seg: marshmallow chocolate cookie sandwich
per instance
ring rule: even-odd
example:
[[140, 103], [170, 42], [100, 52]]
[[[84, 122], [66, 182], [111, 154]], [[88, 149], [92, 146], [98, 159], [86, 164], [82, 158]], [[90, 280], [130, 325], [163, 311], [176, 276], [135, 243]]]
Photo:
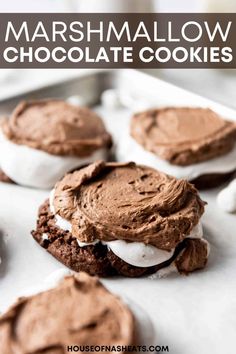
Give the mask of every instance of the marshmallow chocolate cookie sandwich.
[[204, 211], [204, 203], [200, 198], [196, 189], [187, 181], [177, 179], [148, 167], [136, 165], [135, 163], [107, 163], [100, 161], [67, 175], [60, 181], [56, 185], [50, 196], [50, 200], [46, 200], [39, 210], [36, 230], [32, 232], [34, 239], [51, 254], [67, 266], [76, 271], [82, 271], [103, 276], [120, 275], [134, 277], [155, 273], [162, 269], [166, 271], [173, 270], [186, 274], [205, 267], [208, 256], [208, 242], [203, 237], [201, 222], [201, 217]]
[[4, 174], [0, 174], [0, 178], [4, 175], [3, 181], [8, 177], [17, 184], [38, 188], [50, 188], [61, 178], [68, 172], [83, 165], [90, 163], [99, 159], [106, 159], [111, 145], [111, 137], [107, 132], [101, 118], [95, 113], [87, 108], [71, 105], [66, 102], [58, 100], [43, 100], [41, 101], [23, 102], [18, 105], [10, 117], [5, 118], [1, 120], [0, 143], [0, 167]]
[[118, 150], [118, 159], [124, 161], [130, 160], [140, 163], [144, 163], [176, 177], [186, 179], [194, 183], [197, 188], [208, 188], [217, 186], [232, 176], [236, 169], [236, 123], [224, 119], [210, 109], [200, 108], [184, 108], [170, 107], [172, 108], [153, 109], [134, 115], [131, 121], [130, 136], [128, 132], [124, 137], [123, 141]]
[[75, 351], [80, 352], [79, 347], [86, 346], [121, 346], [125, 348], [120, 353], [126, 353], [125, 347], [139, 345], [149, 343], [140, 343], [139, 325], [134, 312], [118, 297], [106, 290], [96, 277], [91, 277], [84, 273], [66, 277], [55, 287], [31, 296], [21, 298], [5, 313], [0, 318], [0, 334], [1, 354], [26, 354], [33, 353], [62, 354], [74, 350], [68, 350], [69, 347], [75, 348]]

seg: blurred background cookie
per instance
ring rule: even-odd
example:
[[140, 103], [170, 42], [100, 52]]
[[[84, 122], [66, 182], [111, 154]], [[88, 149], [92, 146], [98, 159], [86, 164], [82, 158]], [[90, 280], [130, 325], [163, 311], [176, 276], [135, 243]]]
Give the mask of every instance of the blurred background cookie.
[[203, 108], [170, 107], [161, 109], [152, 109], [134, 115], [131, 120], [130, 131], [124, 138], [122, 143], [118, 147], [118, 160], [132, 160], [138, 163], [144, 163], [176, 177], [187, 179], [196, 185], [197, 188], [210, 188], [218, 185], [232, 176], [236, 169], [236, 125], [234, 122], [225, 120], [216, 113], [209, 109]]
[[[56, 285], [49, 289], [43, 291], [31, 296], [21, 298], [4, 314], [0, 318], [0, 334], [1, 354], [26, 353], [66, 353], [68, 346], [76, 345], [85, 346], [121, 346], [142, 345], [154, 344], [146, 341], [154, 340], [153, 328], [151, 323], [144, 311], [138, 307], [134, 310], [135, 307], [127, 305], [123, 300], [109, 292], [96, 277], [91, 277], [84, 273], [67, 276]], [[125, 349], [119, 352], [126, 353]]]
[[63, 101], [55, 100], [43, 100], [45, 101], [23, 102], [18, 105], [9, 118], [4, 118], [1, 124], [0, 141], [0, 166], [4, 174], [0, 175], [1, 181], [6, 181], [6, 176], [16, 183], [27, 186], [46, 189], [50, 188], [67, 172], [84, 165], [100, 159], [106, 160], [112, 143], [111, 138], [99, 116], [88, 108], [76, 106]]

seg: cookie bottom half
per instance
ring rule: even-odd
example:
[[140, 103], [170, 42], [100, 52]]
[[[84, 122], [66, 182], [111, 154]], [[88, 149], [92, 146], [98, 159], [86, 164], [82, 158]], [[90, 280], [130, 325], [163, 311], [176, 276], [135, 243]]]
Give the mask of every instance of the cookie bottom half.
[[78, 272], [83, 271], [92, 275], [96, 275], [104, 277], [108, 277], [118, 275], [129, 277], [139, 277], [152, 274], [157, 272], [161, 269], [165, 268], [175, 262], [177, 270], [181, 273], [188, 273], [205, 267], [207, 260], [207, 256], [203, 259], [200, 257], [198, 261], [191, 265], [188, 270], [181, 265], [185, 263], [185, 255], [189, 253], [194, 243], [194, 253], [202, 247], [201, 240], [186, 239], [177, 246], [173, 255], [169, 260], [155, 266], [149, 267], [137, 267], [127, 263], [113, 253], [107, 246], [100, 243], [83, 247], [79, 246], [76, 238], [72, 236], [71, 232], [60, 229], [55, 224], [55, 219], [49, 208], [49, 202], [47, 199], [40, 208], [39, 211], [36, 230], [32, 231], [32, 235], [35, 240], [53, 256], [59, 261], [74, 271]]
[[190, 181], [193, 185], [194, 184], [197, 189], [202, 189], [200, 190], [215, 188], [228, 181], [235, 175], [236, 171], [235, 169], [233, 172], [226, 173], [222, 174], [218, 173], [211, 174], [207, 174], [200, 176], [195, 179]]

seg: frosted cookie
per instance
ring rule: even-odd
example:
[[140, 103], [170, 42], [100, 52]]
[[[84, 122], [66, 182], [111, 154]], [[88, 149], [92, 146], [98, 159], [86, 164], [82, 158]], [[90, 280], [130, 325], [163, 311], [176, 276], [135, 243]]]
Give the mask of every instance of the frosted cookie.
[[[101, 345], [114, 346], [123, 346], [149, 344], [140, 342], [142, 335], [138, 330], [142, 327], [142, 323], [137, 323], [140, 319], [133, 310], [118, 297], [109, 292], [100, 282], [96, 277], [91, 277], [85, 273], [81, 273], [76, 275], [66, 277], [55, 287], [31, 296], [21, 298], [4, 314], [0, 318], [0, 332], [1, 354], [28, 353], [66, 353], [68, 346], [79, 345], [97, 346]], [[123, 349], [120, 353], [126, 353]]]
[[0, 166], [4, 174], [16, 183], [27, 186], [46, 189], [50, 188], [67, 172], [99, 159], [107, 159], [108, 152], [111, 145], [111, 137], [106, 130], [104, 125], [100, 117], [89, 109], [80, 107], [58, 100], [45, 100], [41, 101], [23, 102], [18, 105], [9, 118], [5, 118], [1, 121], [0, 144]]
[[169, 107], [171, 108], [155, 109], [136, 114], [132, 117], [130, 131], [124, 138], [118, 149], [118, 159], [123, 161], [132, 160], [138, 163], [144, 163], [179, 178], [184, 178], [194, 183], [197, 187], [202, 188], [214, 187], [223, 182], [231, 176], [236, 169], [236, 123], [225, 120], [210, 109], [198, 108], [185, 108]]
[[200, 219], [204, 211], [204, 203], [200, 198], [195, 188], [185, 180], [179, 180], [151, 168], [130, 163], [123, 164], [115, 163], [106, 163], [101, 161], [67, 175], [57, 183], [50, 196], [50, 200], [46, 200], [39, 210], [36, 230], [31, 233], [36, 241], [57, 259], [75, 271], [85, 271], [89, 273], [103, 276], [120, 275], [134, 277], [155, 273], [161, 269], [172, 265], [177, 272], [187, 274], [198, 269], [204, 268], [207, 262], [209, 245], [207, 241], [203, 239], [203, 233]]

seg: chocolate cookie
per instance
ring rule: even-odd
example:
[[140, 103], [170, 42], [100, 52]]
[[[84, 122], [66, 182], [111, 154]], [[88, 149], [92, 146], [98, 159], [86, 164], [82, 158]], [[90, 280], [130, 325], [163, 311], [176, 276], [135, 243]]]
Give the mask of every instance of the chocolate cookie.
[[99, 116], [88, 108], [71, 105], [65, 101], [55, 100], [44, 100], [40, 101], [36, 101], [22, 102], [18, 105], [9, 118], [2, 119], [2, 130], [5, 136], [12, 142], [21, 145], [25, 145], [32, 148], [42, 150], [53, 155], [76, 156], [83, 157], [89, 155], [99, 148], [110, 147], [111, 143], [111, 137], [107, 132], [102, 121]]
[[[136, 333], [135, 318], [132, 312], [118, 297], [106, 290], [96, 277], [90, 277], [83, 272], [77, 275], [66, 277], [57, 287], [37, 294], [32, 296], [19, 299], [7, 312], [0, 317], [0, 332], [1, 354], [29, 353], [62, 354], [68, 352], [68, 346], [78, 345], [85, 346], [122, 346], [126, 347], [137, 344], [138, 333]], [[127, 352], [122, 349], [121, 354]]]
[[[31, 233], [37, 242], [60, 261], [75, 271], [83, 270], [91, 274], [109, 276], [118, 274], [133, 277], [154, 273], [163, 268], [175, 263], [176, 258], [189, 246], [188, 240], [192, 238], [194, 243], [202, 243], [204, 251], [200, 250], [198, 255], [202, 261], [194, 261], [194, 270], [202, 268], [206, 263], [208, 255], [208, 243], [202, 239], [202, 230], [199, 222], [204, 209], [204, 205], [193, 186], [187, 182], [179, 180], [144, 166], [138, 166], [132, 163], [126, 164], [97, 162], [85, 168], [67, 175], [56, 185], [55, 189], [51, 195], [50, 202], [46, 201], [40, 209], [36, 230]], [[183, 253], [182, 257], [186, 258], [189, 254], [195, 258], [192, 253]]]
[[182, 166], [191, 165], [199, 162], [206, 161], [218, 156], [223, 155], [232, 150], [235, 144], [236, 134], [236, 124], [232, 122], [224, 120], [214, 112], [209, 109], [199, 108], [178, 108], [168, 108], [152, 110], [143, 113], [137, 114], [133, 117], [131, 125], [131, 135], [146, 149], [154, 153], [158, 156], [174, 165]]
[[[125, 158], [125, 154], [136, 162], [145, 163], [153, 167], [155, 167], [178, 178], [185, 178], [199, 186], [205, 187], [214, 187], [222, 182], [236, 170], [236, 123], [223, 119], [216, 113], [209, 109], [201, 108], [170, 107], [161, 109], [154, 109], [134, 115], [131, 120], [130, 135], [130, 145], [121, 153], [121, 158]], [[197, 181], [203, 177], [200, 184]]]
[[22, 185], [38, 188], [49, 189], [66, 173], [74, 169], [93, 162], [99, 159], [108, 159], [112, 142], [110, 134], [106, 130], [103, 121], [96, 113], [87, 108], [75, 106], [63, 101], [57, 100], [44, 100], [40, 101], [23, 102], [18, 105], [10, 117], [1, 119], [0, 142], [0, 166], [5, 175], [15, 182]]
[[202, 176], [196, 178], [191, 181], [192, 185], [193, 183], [197, 189], [201, 189], [202, 190], [211, 188], [215, 188], [224, 183], [225, 183], [230, 180], [234, 177], [236, 171], [233, 171], [228, 173], [214, 174], [206, 174]]

